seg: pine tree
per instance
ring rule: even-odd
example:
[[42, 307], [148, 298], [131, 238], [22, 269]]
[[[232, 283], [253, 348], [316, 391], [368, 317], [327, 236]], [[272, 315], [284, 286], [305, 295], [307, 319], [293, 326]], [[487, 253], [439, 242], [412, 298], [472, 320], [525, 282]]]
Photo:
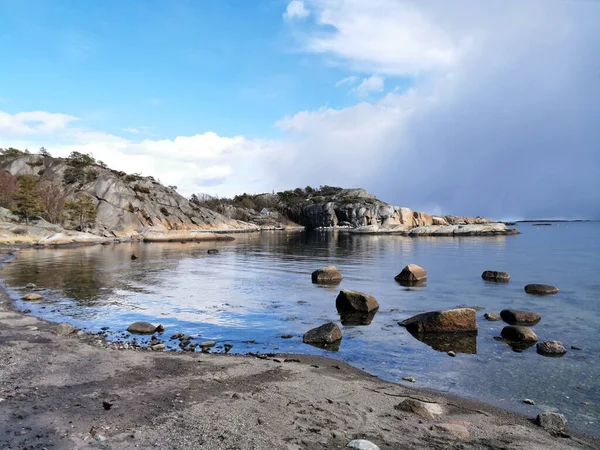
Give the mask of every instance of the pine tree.
[[95, 221], [97, 213], [97, 209], [92, 199], [92, 197], [84, 193], [79, 193], [76, 197], [75, 201], [70, 201], [65, 204], [65, 208], [69, 213], [71, 220], [79, 222], [79, 229], [84, 232], [87, 227], [93, 225]]
[[23, 175], [18, 177], [19, 188], [13, 196], [16, 205], [13, 210], [13, 212], [25, 219], [27, 225], [29, 222], [30, 218], [40, 214], [45, 210], [44, 205], [37, 188], [37, 184], [39, 177], [35, 175]]

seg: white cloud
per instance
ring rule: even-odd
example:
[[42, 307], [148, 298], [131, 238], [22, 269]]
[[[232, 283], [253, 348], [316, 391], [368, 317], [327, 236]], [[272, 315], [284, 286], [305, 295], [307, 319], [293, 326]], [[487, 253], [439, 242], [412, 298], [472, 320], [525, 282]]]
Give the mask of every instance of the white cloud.
[[123, 131], [134, 134], [138, 134], [142, 132], [139, 129], [135, 128], [124, 128]]
[[335, 87], [338, 87], [346, 85], [351, 85], [357, 82], [358, 81], [358, 77], [356, 76], [348, 76], [338, 81], [335, 85]]
[[63, 130], [73, 121], [78, 120], [76, 117], [65, 114], [54, 113], [50, 113], [42, 111], [22, 112], [13, 115], [0, 111], [0, 135], [32, 135], [57, 132]]
[[372, 93], [377, 92], [382, 92], [384, 88], [384, 79], [377, 75], [372, 75], [371, 77], [363, 79], [361, 83], [350, 91], [362, 98], [366, 97]]
[[310, 12], [305, 6], [304, 2], [300, 0], [292, 0], [287, 6], [286, 10], [283, 14], [284, 19], [288, 21], [295, 19], [303, 19], [309, 16]]

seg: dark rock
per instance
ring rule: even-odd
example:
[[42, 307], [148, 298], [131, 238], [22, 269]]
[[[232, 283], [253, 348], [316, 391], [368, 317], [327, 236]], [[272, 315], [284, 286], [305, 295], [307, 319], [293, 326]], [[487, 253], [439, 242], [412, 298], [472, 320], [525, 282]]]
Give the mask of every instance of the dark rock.
[[452, 332], [477, 332], [476, 313], [474, 309], [467, 308], [428, 312], [414, 316], [403, 321], [399, 325], [404, 326], [410, 333], [429, 333]]
[[456, 355], [457, 354], [453, 351], [448, 351], [447, 354], [452, 357], [455, 357]]
[[427, 281], [427, 275], [425, 269], [417, 265], [413, 264], [408, 264], [410, 265], [405, 266], [401, 272], [394, 279], [401, 284], [406, 285], [411, 285], [421, 283]]
[[317, 270], [312, 273], [312, 283], [319, 284], [336, 284], [342, 281], [342, 276], [338, 269], [334, 266], [328, 266]]
[[573, 350], [582, 350], [582, 348], [578, 346], [574, 345], [572, 345], [571, 348]]
[[231, 344], [225, 344], [224, 347], [225, 353], [228, 353], [231, 349], [234, 346]]
[[545, 342], [541, 342], [536, 345], [537, 353], [545, 356], [556, 357], [560, 357], [567, 353], [566, 349], [561, 342], [557, 341], [546, 341]]
[[545, 412], [538, 415], [536, 420], [537, 424], [548, 431], [557, 433], [565, 430], [567, 423], [567, 419], [563, 414], [552, 412]]
[[102, 405], [105, 410], [110, 410], [112, 408], [113, 404], [107, 401], [103, 401], [103, 403]]
[[293, 338], [293, 335], [289, 334], [285, 334], [281, 335], [281, 338], [284, 339], [289, 339]]
[[217, 254], [220, 252], [216, 249], [209, 249], [207, 252], [207, 254]]
[[525, 292], [530, 294], [537, 295], [544, 295], [555, 294], [559, 292], [559, 289], [555, 287], [550, 285], [538, 284], [530, 284], [524, 287]]
[[127, 329], [128, 332], [135, 334], [152, 334], [156, 332], [160, 332], [165, 329], [160, 325], [156, 326], [147, 322], [139, 321], [141, 322], [136, 322], [130, 325]]
[[134, 254], [131, 255], [131, 260], [137, 260], [138, 258], [138, 256]]
[[535, 405], [535, 402], [533, 400], [529, 399], [525, 399], [524, 398], [523, 403], [531, 405]]
[[500, 314], [501, 318], [507, 323], [511, 325], [521, 325], [532, 326], [537, 324], [541, 320], [541, 316], [537, 313], [533, 312], [516, 310], [510, 310], [502, 310]]
[[335, 346], [336, 342], [339, 349], [339, 343], [343, 337], [340, 329], [337, 324], [330, 322], [308, 331], [303, 337], [303, 342], [308, 344], [320, 346]]
[[536, 334], [530, 328], [523, 326], [516, 326], [510, 325], [504, 327], [501, 333], [501, 337], [509, 341], [518, 342], [537, 342], [538, 338]]
[[336, 308], [339, 310], [354, 311], [367, 312], [376, 311], [379, 307], [377, 300], [372, 296], [356, 291], [344, 289], [338, 295], [336, 299]]
[[491, 271], [487, 270], [482, 273], [482, 278], [488, 281], [499, 282], [507, 282], [510, 280], [510, 276], [507, 272]]
[[500, 316], [498, 314], [492, 313], [485, 313], [484, 316], [485, 319], [489, 321], [498, 321], [502, 320]]

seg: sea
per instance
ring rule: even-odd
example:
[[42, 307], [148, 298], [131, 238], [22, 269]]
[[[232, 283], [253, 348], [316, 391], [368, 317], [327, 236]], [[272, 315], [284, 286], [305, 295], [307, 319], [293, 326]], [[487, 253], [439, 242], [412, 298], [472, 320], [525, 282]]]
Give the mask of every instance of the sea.
[[[168, 349], [180, 350], [172, 335], [182, 332], [193, 337], [192, 342], [216, 340], [213, 352], [224, 351], [224, 344], [232, 345], [230, 353], [292, 353], [320, 355], [341, 360], [383, 379], [419, 388], [478, 400], [534, 417], [541, 411], [558, 411], [566, 415], [573, 430], [600, 437], [600, 222], [555, 222], [545, 225], [518, 223], [519, 235], [484, 237], [408, 237], [393, 235], [357, 235], [342, 231], [273, 231], [235, 235], [234, 241], [205, 243], [130, 243], [72, 248], [25, 249], [0, 271], [0, 281], [22, 311], [57, 322], [66, 322], [89, 332], [101, 332], [106, 326], [108, 340], [130, 340], [125, 331], [130, 323], [142, 320], [165, 326], [164, 339]], [[504, 309], [535, 311], [543, 317], [533, 329], [541, 341], [556, 340], [562, 342], [569, 352], [557, 359], [536, 354], [536, 347], [515, 349], [499, 338], [505, 323], [484, 320], [485, 312], [499, 313]], [[397, 323], [418, 313], [468, 306], [477, 310], [478, 335], [451, 336], [447, 339], [413, 336]], [[373, 316], [360, 318], [340, 316], [334, 302], [340, 289], [357, 290], [374, 296], [381, 306]], [[332, 320], [341, 326], [343, 338], [338, 349], [321, 349], [301, 342], [304, 332]], [[425, 267], [429, 278], [422, 286], [406, 287], [393, 280], [403, 267], [412, 263]], [[311, 272], [326, 265], [336, 265], [344, 277], [340, 285], [326, 286], [311, 284]], [[556, 295], [536, 296], [525, 293], [524, 286], [531, 283], [552, 284], [561, 290]], [[484, 270], [507, 271], [512, 276], [509, 283], [491, 283], [480, 278]], [[21, 301], [27, 283], [34, 283], [44, 299], [38, 302]], [[455, 357], [448, 356], [448, 349], [457, 352]], [[534, 405], [524, 403], [525, 398], [533, 400]], [[206, 253], [214, 247], [219, 254]]]

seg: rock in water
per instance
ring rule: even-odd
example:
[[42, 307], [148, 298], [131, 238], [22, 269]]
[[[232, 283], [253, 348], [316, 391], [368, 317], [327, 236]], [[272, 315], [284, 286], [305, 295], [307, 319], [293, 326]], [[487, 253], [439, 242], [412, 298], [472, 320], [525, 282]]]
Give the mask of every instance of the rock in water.
[[347, 445], [346, 448], [348, 448], [356, 450], [381, 450], [378, 446], [367, 440], [359, 439], [358, 439], [350, 441]]
[[138, 256], [134, 254], [131, 255], [131, 260], [137, 260], [138, 258]]
[[444, 413], [442, 406], [436, 403], [432, 403], [424, 402], [417, 400], [409, 398], [394, 407], [397, 410], [399, 410], [413, 413], [423, 418], [431, 420], [440, 416]]
[[409, 264], [403, 268], [403, 269], [394, 279], [402, 284], [414, 284], [423, 282], [427, 280], [427, 275], [425, 269], [417, 265], [413, 264]]
[[510, 276], [507, 272], [491, 271], [487, 270], [482, 273], [482, 278], [488, 281], [501, 282], [507, 282], [510, 280]]
[[336, 299], [336, 308], [339, 310], [352, 311], [369, 312], [377, 310], [379, 306], [378, 302], [373, 296], [356, 291], [344, 289], [338, 295]]
[[23, 295], [22, 300], [29, 301], [37, 301], [43, 299], [43, 296], [42, 296], [38, 294], [28, 294], [24, 296]]
[[37, 287], [36, 284], [32, 283], [28, 283], [25, 287], [28, 289], [33, 289]]
[[524, 287], [526, 293], [537, 295], [544, 295], [555, 294], [559, 292], [558, 288], [550, 285], [538, 284], [530, 284]]
[[498, 314], [492, 313], [485, 313], [484, 316], [485, 319], [489, 321], [498, 321], [502, 320], [500, 316]]
[[558, 357], [562, 356], [568, 352], [561, 342], [557, 341], [546, 341], [537, 344], [536, 347], [537, 353], [545, 356]]
[[135, 334], [152, 334], [155, 332], [159, 332], [165, 329], [160, 325], [156, 326], [150, 323], [141, 321], [140, 322], [136, 322], [130, 325], [127, 329], [128, 332]]
[[500, 314], [501, 318], [507, 323], [511, 325], [521, 325], [532, 326], [537, 324], [541, 320], [541, 316], [537, 313], [533, 312], [516, 310], [502, 310]]
[[209, 249], [207, 252], [207, 254], [217, 254], [220, 252], [216, 249]]
[[342, 339], [342, 334], [340, 329], [337, 324], [331, 322], [310, 330], [304, 334], [303, 339], [303, 343], [314, 344], [332, 344]]
[[58, 335], [62, 336], [66, 336], [71, 334], [76, 331], [76, 328], [69, 324], [65, 323], [60, 323], [62, 324], [57, 325], [55, 329], [55, 333]]
[[536, 334], [529, 328], [524, 326], [516, 326], [511, 325], [504, 327], [501, 333], [501, 337], [509, 341], [518, 342], [537, 342], [538, 338]]
[[566, 427], [567, 423], [567, 419], [563, 414], [552, 412], [547, 412], [537, 415], [537, 424], [548, 431], [553, 432], [559, 432], [563, 431]]
[[334, 284], [338, 283], [342, 281], [342, 276], [338, 269], [334, 266], [328, 266], [314, 271], [311, 276], [312, 278], [312, 283], [319, 284]]
[[404, 326], [410, 333], [429, 333], [452, 332], [476, 332], [478, 328], [476, 321], [476, 313], [474, 309], [468, 308], [461, 308], [457, 309], [428, 312], [411, 317], [398, 324]]

